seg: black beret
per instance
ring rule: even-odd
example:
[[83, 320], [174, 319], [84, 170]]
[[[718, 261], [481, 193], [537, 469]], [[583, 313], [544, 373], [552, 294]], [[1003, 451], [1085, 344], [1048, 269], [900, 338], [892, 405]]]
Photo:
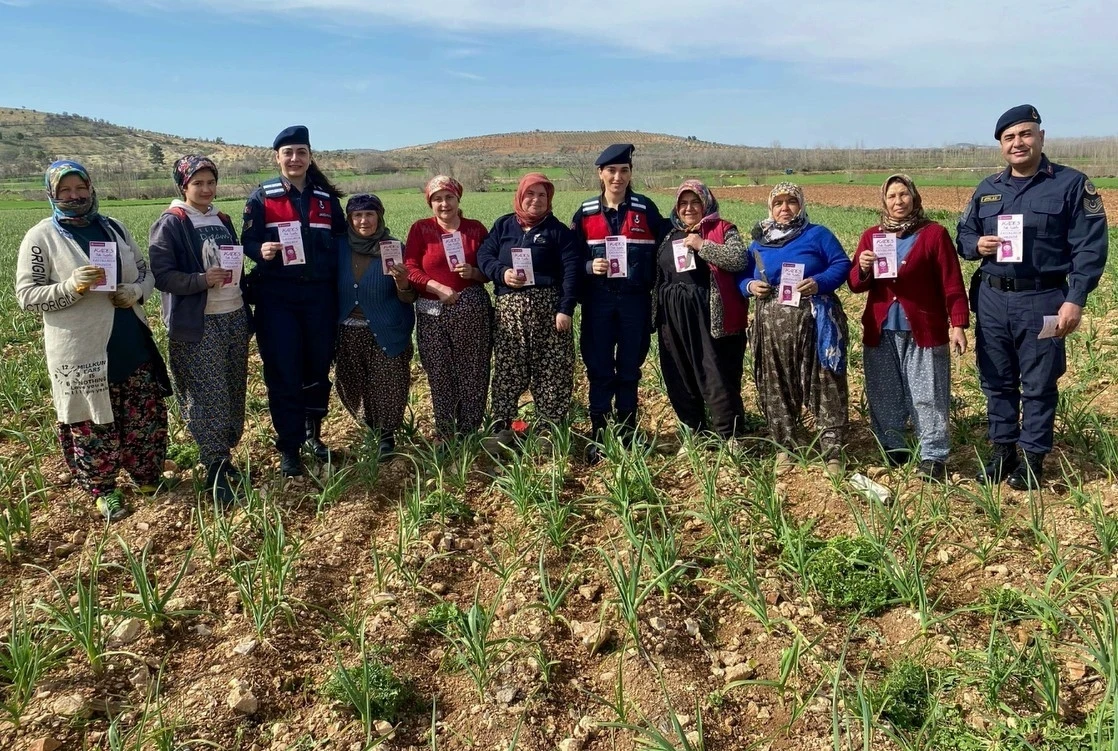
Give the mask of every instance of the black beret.
[[273, 149], [278, 150], [285, 145], [298, 144], [306, 145], [310, 148], [309, 130], [306, 126], [296, 125], [283, 129], [275, 138], [273, 144]]
[[1014, 125], [1026, 122], [1041, 123], [1041, 119], [1035, 107], [1028, 104], [1023, 104], [1011, 108], [1001, 115], [997, 122], [994, 135], [996, 140], [1000, 140], [1001, 135], [1004, 130]]
[[595, 165], [601, 167], [616, 164], [632, 164], [632, 156], [635, 149], [634, 145], [630, 144], [613, 144], [605, 149], [596, 160]]

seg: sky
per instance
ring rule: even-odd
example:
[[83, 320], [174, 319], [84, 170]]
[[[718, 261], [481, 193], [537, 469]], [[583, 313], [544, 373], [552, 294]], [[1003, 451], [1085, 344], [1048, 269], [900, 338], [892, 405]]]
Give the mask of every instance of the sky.
[[267, 146], [281, 128], [306, 123], [314, 149], [393, 148], [477, 135], [532, 130], [642, 130], [742, 145], [903, 147], [992, 142], [993, 125], [1003, 110], [1026, 101], [1039, 109], [1048, 138], [1118, 135], [1118, 3], [1113, 0], [944, 0], [920, 4], [907, 0], [618, 0], [0, 0], [0, 32], [7, 62], [0, 78], [0, 106], [75, 113], [141, 129]]

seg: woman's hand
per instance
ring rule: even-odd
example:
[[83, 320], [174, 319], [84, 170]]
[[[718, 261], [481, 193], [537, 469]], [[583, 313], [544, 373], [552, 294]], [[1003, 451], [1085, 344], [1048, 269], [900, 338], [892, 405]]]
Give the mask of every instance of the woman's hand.
[[114, 306], [120, 308], [130, 308], [138, 302], [141, 298], [143, 293], [140, 285], [132, 283], [128, 283], [118, 285], [117, 290], [111, 294], [110, 298]]
[[431, 281], [426, 288], [434, 294], [444, 306], [449, 306], [454, 304], [458, 298], [458, 292], [440, 283]]
[[808, 278], [803, 280], [797, 285], [796, 290], [802, 295], [806, 295], [810, 296], [816, 294], [819, 290], [817, 282], [812, 278]]
[[507, 269], [503, 275], [503, 279], [506, 286], [517, 289], [525, 286], [527, 280], [518, 278], [515, 269]]
[[952, 349], [956, 354], [961, 355], [967, 351], [968, 344], [965, 329], [961, 327], [951, 327], [949, 330], [949, 339]]
[[694, 252], [698, 252], [702, 247], [705, 241], [698, 233], [691, 233], [684, 238], [683, 243], [685, 247]]
[[604, 258], [595, 258], [592, 262], [592, 273], [600, 276], [608, 274], [608, 261]]
[[454, 267], [453, 271], [459, 275], [461, 279], [472, 281], [483, 282], [487, 281], [485, 277], [476, 266], [463, 263]]
[[74, 283], [75, 291], [79, 294], [83, 294], [89, 290], [93, 285], [104, 282], [105, 278], [105, 271], [100, 267], [92, 265], [87, 265], [76, 268], [72, 273], [70, 279]]
[[395, 264], [389, 269], [389, 273], [399, 289], [406, 289], [410, 286], [407, 282], [407, 268], [400, 264]]
[[1001, 238], [994, 236], [983, 236], [978, 239], [976, 248], [978, 253], [983, 256], [992, 256], [996, 254], [1001, 245]]
[[225, 269], [218, 267], [211, 267], [204, 272], [204, 277], [206, 281], [206, 287], [211, 288], [219, 287], [224, 284], [227, 277], [227, 273]]
[[872, 269], [876, 257], [874, 251], [871, 249], [866, 249], [858, 257], [858, 265], [860, 270], [864, 276], [869, 275]]
[[759, 280], [752, 280], [747, 286], [748, 291], [755, 297], [762, 298], [766, 298], [770, 296], [773, 290], [772, 285]]
[[263, 242], [260, 248], [261, 256], [265, 261], [272, 261], [282, 249], [282, 244], [278, 242]]
[[557, 312], [555, 320], [555, 326], [557, 331], [563, 332], [570, 331], [572, 324], [572, 317], [569, 315]]

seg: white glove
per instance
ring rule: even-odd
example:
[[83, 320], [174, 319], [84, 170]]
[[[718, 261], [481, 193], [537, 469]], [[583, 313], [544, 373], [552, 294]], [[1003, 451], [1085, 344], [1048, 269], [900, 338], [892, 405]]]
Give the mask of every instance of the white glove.
[[101, 279], [102, 268], [92, 265], [86, 265], [74, 269], [70, 278], [71, 286], [79, 293], [86, 291]]
[[137, 284], [126, 283], [118, 285], [117, 290], [110, 296], [114, 306], [121, 308], [130, 308], [139, 301], [142, 296], [142, 288]]

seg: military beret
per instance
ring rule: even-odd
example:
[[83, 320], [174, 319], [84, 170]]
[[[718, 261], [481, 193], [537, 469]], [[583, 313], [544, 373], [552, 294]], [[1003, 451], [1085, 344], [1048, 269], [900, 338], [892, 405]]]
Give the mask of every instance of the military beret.
[[285, 145], [298, 144], [306, 145], [310, 148], [309, 130], [306, 126], [296, 125], [283, 129], [275, 138], [273, 144], [273, 149], [278, 150]]
[[632, 156], [635, 149], [634, 145], [630, 144], [613, 144], [606, 148], [596, 160], [595, 165], [601, 167], [616, 164], [632, 164]]
[[1001, 135], [1004, 130], [1014, 125], [1026, 122], [1041, 123], [1041, 119], [1036, 109], [1032, 105], [1026, 104], [1013, 107], [1001, 115], [997, 122], [994, 135], [996, 140], [1000, 140]]

